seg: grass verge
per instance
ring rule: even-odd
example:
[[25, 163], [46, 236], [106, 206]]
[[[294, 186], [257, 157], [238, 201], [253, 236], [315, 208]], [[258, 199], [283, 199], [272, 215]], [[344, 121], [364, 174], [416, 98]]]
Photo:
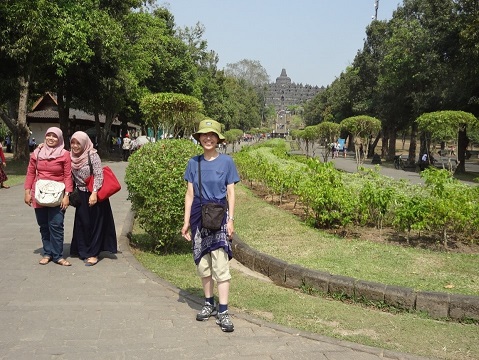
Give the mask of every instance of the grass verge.
[[[339, 239], [307, 227], [296, 218], [257, 198], [247, 188], [237, 185], [236, 229], [242, 239], [254, 248], [289, 262], [313, 268], [372, 281], [391, 283], [421, 289], [445, 291], [444, 286], [452, 281], [466, 293], [472, 292], [478, 285], [477, 273], [461, 276], [460, 281], [454, 278], [470, 268], [468, 263], [477, 264], [477, 257], [463, 258], [447, 253], [434, 253], [416, 249], [405, 249], [389, 245]], [[433, 320], [419, 313], [393, 313], [359, 304], [354, 304], [276, 286], [234, 270], [230, 299], [231, 306], [240, 311], [274, 323], [323, 335], [396, 351], [443, 359], [479, 359], [478, 325]], [[202, 296], [201, 284], [196, 274], [189, 246], [187, 242], [168, 255], [161, 256], [141, 251], [135, 251], [135, 255], [144, 266], [179, 288], [197, 295]], [[133, 242], [145, 243], [145, 235], [135, 226]]]
[[4, 183], [7, 185], [12, 186], [24, 183], [25, 179], [26, 172], [28, 165], [28, 161], [17, 161], [13, 160], [13, 154], [9, 153], [5, 153], [7, 167], [3, 169], [8, 176], [8, 180]]

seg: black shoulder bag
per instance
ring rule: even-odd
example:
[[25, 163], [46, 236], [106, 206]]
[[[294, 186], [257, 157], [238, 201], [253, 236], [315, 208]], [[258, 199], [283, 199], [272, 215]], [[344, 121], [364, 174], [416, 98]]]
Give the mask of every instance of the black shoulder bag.
[[[222, 204], [218, 203], [209, 203], [202, 205], [202, 227], [207, 229], [216, 231], [220, 229], [226, 212], [226, 206]], [[202, 197], [201, 174], [201, 170], [200, 166], [201, 154], [198, 158], [198, 170], [199, 184], [200, 204], [202, 201]]]
[[[77, 186], [72, 174], [73, 186], [74, 184], [74, 189], [72, 193], [70, 193], [69, 200], [69, 204], [74, 207], [79, 207], [82, 203], [81, 197], [80, 195], [80, 191]], [[90, 171], [92, 171], [90, 159], [89, 157]]]
[[74, 207], [79, 207], [82, 203], [79, 191], [80, 191], [77, 186], [74, 180], [75, 179], [71, 179], [73, 180], [74, 189], [72, 193], [70, 193], [69, 198], [69, 204]]

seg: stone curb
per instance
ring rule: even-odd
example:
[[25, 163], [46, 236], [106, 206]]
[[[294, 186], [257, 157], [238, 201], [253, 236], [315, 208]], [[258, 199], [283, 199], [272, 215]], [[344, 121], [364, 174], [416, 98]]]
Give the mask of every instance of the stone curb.
[[331, 274], [324, 272], [302, 268], [301, 266], [289, 264], [284, 261], [254, 250], [242, 241], [236, 234], [233, 239], [233, 251], [235, 259], [250, 269], [268, 277], [277, 285], [290, 288], [310, 287], [323, 293], [333, 295], [345, 295], [371, 301], [381, 302], [401, 309], [421, 311], [426, 313], [433, 318], [440, 319], [448, 318], [457, 321], [468, 319], [479, 321], [479, 296], [460, 295], [436, 292], [415, 291], [407, 287], [393, 286], [361, 280], [349, 277]]

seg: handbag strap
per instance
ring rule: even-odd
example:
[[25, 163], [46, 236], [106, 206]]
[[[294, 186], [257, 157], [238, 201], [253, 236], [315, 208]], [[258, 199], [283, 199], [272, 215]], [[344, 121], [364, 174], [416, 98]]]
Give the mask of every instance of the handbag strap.
[[35, 181], [38, 180], [38, 155], [35, 160]]
[[93, 168], [90, 157], [90, 152], [88, 152], [88, 162], [90, 170], [90, 175], [93, 175]]
[[202, 195], [201, 178], [201, 166], [200, 168], [201, 155], [199, 155], [198, 158], [198, 170], [199, 186], [200, 203], [201, 204], [202, 202]]
[[37, 152], [37, 156], [35, 160], [35, 182], [39, 180], [41, 179], [39, 179], [38, 170], [38, 154]]

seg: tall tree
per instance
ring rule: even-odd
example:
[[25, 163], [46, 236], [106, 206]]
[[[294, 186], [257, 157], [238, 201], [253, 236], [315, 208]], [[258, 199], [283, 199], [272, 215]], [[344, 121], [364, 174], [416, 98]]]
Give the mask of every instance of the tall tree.
[[361, 115], [363, 116], [356, 116], [347, 118], [341, 121], [340, 125], [342, 129], [350, 133], [355, 142], [356, 160], [358, 166], [364, 159], [360, 155], [359, 150], [363, 145], [365, 153], [368, 153], [369, 139], [375, 137], [381, 129], [381, 121], [377, 118]]
[[[424, 133], [428, 143], [435, 141], [442, 142], [440, 141], [457, 140], [458, 142], [458, 158], [459, 164], [455, 172], [465, 172], [465, 157], [466, 149], [468, 144], [467, 139], [467, 129], [473, 128], [477, 129], [479, 124], [477, 119], [473, 114], [461, 111], [438, 111], [436, 112], [426, 113], [417, 118], [416, 121], [419, 129]], [[429, 154], [429, 146], [425, 150]]]
[[218, 71], [217, 66], [219, 59], [215, 51], [208, 49], [207, 41], [203, 38], [205, 30], [205, 28], [201, 23], [197, 23], [194, 27], [179, 28], [177, 31], [178, 35], [187, 45], [189, 53], [196, 66], [196, 75], [193, 95], [200, 99], [203, 103], [206, 116], [219, 120], [227, 118], [225, 104], [226, 95], [224, 71]]
[[244, 59], [235, 63], [229, 63], [226, 65], [225, 74], [245, 81], [245, 82], [257, 87], [260, 87], [265, 84], [269, 83], [269, 77], [266, 71], [259, 61], [255, 60]]
[[225, 95], [224, 102], [226, 110], [225, 118], [221, 119], [225, 124], [227, 129], [235, 128], [239, 128], [245, 131], [253, 127], [259, 127], [261, 123], [261, 108], [255, 88], [244, 80], [239, 80], [233, 77], [227, 77], [224, 85], [225, 87]]
[[181, 134], [193, 134], [196, 125], [195, 120], [199, 118], [199, 114], [203, 111], [203, 104], [197, 99], [191, 96], [181, 94], [169, 93], [156, 93], [147, 95], [141, 100], [140, 109], [145, 116], [145, 120], [149, 126], [153, 129], [156, 137], [158, 129], [162, 126], [171, 134], [176, 137]]
[[[0, 37], [1, 41], [0, 52], [1, 67], [10, 71], [16, 76], [17, 85], [11, 89], [19, 91], [16, 95], [17, 111], [12, 111], [12, 106], [0, 107], [0, 115], [14, 135], [15, 151], [14, 155], [16, 159], [26, 160], [29, 156], [28, 147], [29, 130], [26, 121], [30, 85], [39, 68], [49, 62], [49, 55], [52, 51], [52, 40], [55, 36], [55, 23], [58, 17], [59, 11], [57, 4], [38, 0], [5, 0], [0, 3]], [[11, 83], [11, 79], [2, 83], [5, 84]], [[10, 103], [15, 100], [9, 96]], [[16, 115], [17, 118], [11, 117]]]
[[457, 15], [458, 40], [456, 43], [459, 48], [459, 56], [454, 59], [452, 66], [453, 76], [451, 76], [451, 81], [450, 86], [444, 90], [447, 91], [448, 103], [456, 108], [471, 112], [479, 117], [479, 48], [478, 44], [479, 32], [479, 2], [476, 0], [455, 0]]

